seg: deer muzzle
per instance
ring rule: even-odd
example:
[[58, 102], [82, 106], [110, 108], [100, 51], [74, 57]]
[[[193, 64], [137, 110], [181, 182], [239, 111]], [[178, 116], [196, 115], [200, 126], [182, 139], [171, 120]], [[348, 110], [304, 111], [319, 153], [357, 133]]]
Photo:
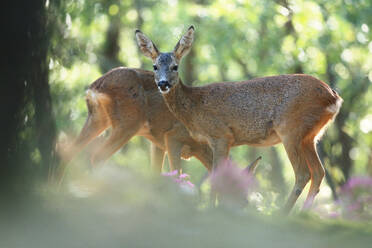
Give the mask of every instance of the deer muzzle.
[[168, 81], [159, 81], [157, 85], [159, 90], [162, 92], [160, 93], [168, 93], [170, 89], [171, 86]]

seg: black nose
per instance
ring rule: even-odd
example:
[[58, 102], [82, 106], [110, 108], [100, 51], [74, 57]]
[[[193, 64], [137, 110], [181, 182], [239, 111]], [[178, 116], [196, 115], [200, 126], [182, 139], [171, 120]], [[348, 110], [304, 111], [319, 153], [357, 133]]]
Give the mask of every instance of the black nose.
[[162, 80], [163, 81], [159, 81], [158, 84], [158, 89], [159, 87], [161, 91], [167, 91], [170, 87], [170, 85], [168, 81]]

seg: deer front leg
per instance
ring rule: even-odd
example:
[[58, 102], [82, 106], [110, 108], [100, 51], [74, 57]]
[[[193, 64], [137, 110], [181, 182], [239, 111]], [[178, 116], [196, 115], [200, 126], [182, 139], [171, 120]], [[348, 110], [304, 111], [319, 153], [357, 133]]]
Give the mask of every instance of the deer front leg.
[[173, 135], [173, 132], [171, 132], [166, 134], [165, 141], [166, 148], [168, 155], [168, 157], [170, 168], [171, 171], [176, 170], [179, 172], [181, 172], [181, 152], [183, 145], [183, 144], [176, 139], [175, 138]]
[[[213, 161], [212, 174], [216, 170], [219, 165], [224, 162], [228, 158], [229, 148], [228, 144], [225, 140], [221, 139], [217, 139], [219, 140], [213, 140], [209, 142], [211, 148], [213, 153]], [[210, 195], [210, 204], [213, 208], [215, 206], [217, 198], [217, 194], [218, 193], [213, 190], [211, 190]]]
[[160, 174], [161, 172], [164, 160], [164, 157], [165, 151], [156, 146], [154, 143], [151, 143], [151, 166], [153, 171]]
[[192, 148], [192, 155], [196, 157], [198, 160], [202, 162], [202, 163], [208, 171], [209, 173], [212, 171], [213, 161], [213, 156], [212, 151], [208, 145], [204, 144], [195, 144]]
[[222, 163], [227, 159], [228, 159], [229, 150], [229, 146], [227, 141], [223, 139], [219, 139], [215, 140], [211, 140], [209, 143], [210, 146], [212, 150], [213, 156], [213, 164], [212, 171], [213, 171]]

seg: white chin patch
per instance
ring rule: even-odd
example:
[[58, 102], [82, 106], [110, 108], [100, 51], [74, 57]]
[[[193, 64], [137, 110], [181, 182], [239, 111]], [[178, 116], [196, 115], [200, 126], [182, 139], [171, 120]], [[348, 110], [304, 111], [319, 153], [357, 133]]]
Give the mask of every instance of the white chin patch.
[[165, 90], [163, 90], [159, 87], [158, 86], [159, 91], [163, 94], [167, 94], [170, 90], [170, 89], [167, 85]]

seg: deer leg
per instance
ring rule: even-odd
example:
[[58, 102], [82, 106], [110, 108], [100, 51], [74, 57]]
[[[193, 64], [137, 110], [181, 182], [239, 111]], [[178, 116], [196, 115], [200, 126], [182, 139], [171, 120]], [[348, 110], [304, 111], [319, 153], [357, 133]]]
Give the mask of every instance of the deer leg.
[[176, 140], [172, 135], [168, 134], [166, 134], [165, 143], [168, 155], [168, 158], [170, 166], [171, 171], [176, 170], [179, 172], [181, 172], [181, 152], [183, 145], [183, 144]]
[[196, 157], [198, 160], [202, 162], [202, 163], [208, 171], [209, 172], [213, 171], [212, 170], [213, 164], [213, 155], [211, 150], [208, 145], [202, 144], [197, 144], [192, 148], [193, 150], [192, 155]]
[[[219, 140], [213, 140], [209, 142], [213, 153], [213, 162], [212, 173], [214, 172], [221, 163], [225, 162], [228, 157], [229, 149], [228, 143], [225, 140], [221, 139]], [[217, 196], [217, 192], [214, 191], [212, 186], [212, 189], [210, 193], [210, 204], [213, 208], [216, 204]]]
[[114, 127], [113, 128], [113, 129], [110, 136], [97, 150], [92, 157], [91, 160], [92, 165], [96, 165], [101, 162], [105, 161], [107, 159], [120, 148], [126, 143], [136, 134], [139, 129], [139, 125], [132, 126], [124, 125], [119, 125]]
[[311, 185], [306, 199], [304, 204], [303, 209], [310, 209], [313, 203], [315, 197], [319, 191], [320, 185], [324, 177], [325, 173], [325, 171], [318, 156], [316, 149], [315, 143], [313, 140], [306, 142], [303, 143], [303, 149], [305, 153], [306, 159], [306, 161], [310, 170], [311, 176]]
[[154, 143], [151, 143], [151, 166], [154, 172], [158, 173], [160, 174], [161, 172], [164, 160], [164, 157], [165, 151], [156, 146]]
[[308, 168], [303, 150], [301, 149], [300, 142], [292, 141], [283, 142], [286, 151], [292, 165], [295, 177], [295, 184], [293, 188], [283, 209], [283, 213], [287, 214], [290, 212], [298, 198], [302, 192], [304, 188], [310, 179], [310, 172]]
[[212, 150], [213, 156], [213, 165], [212, 170], [214, 170], [222, 163], [227, 159], [228, 159], [229, 148], [228, 144], [225, 140], [221, 139], [217, 140], [213, 140], [210, 142], [210, 146]]
[[102, 133], [106, 129], [107, 129], [110, 124], [108, 118], [104, 115], [100, 114], [98, 111], [97, 114], [90, 114], [87, 119], [77, 139], [73, 142], [71, 146], [66, 149], [63, 153], [62, 158], [63, 163], [66, 164], [78, 153], [93, 139]]
[[102, 115], [102, 112], [96, 111], [88, 116], [84, 125], [77, 139], [73, 143], [73, 144], [64, 151], [62, 151], [62, 160], [55, 173], [55, 176], [60, 184], [61, 184], [65, 173], [66, 167], [69, 162], [72, 158], [86, 146], [89, 142], [100, 134], [106, 129], [107, 129], [110, 123], [106, 115]]

